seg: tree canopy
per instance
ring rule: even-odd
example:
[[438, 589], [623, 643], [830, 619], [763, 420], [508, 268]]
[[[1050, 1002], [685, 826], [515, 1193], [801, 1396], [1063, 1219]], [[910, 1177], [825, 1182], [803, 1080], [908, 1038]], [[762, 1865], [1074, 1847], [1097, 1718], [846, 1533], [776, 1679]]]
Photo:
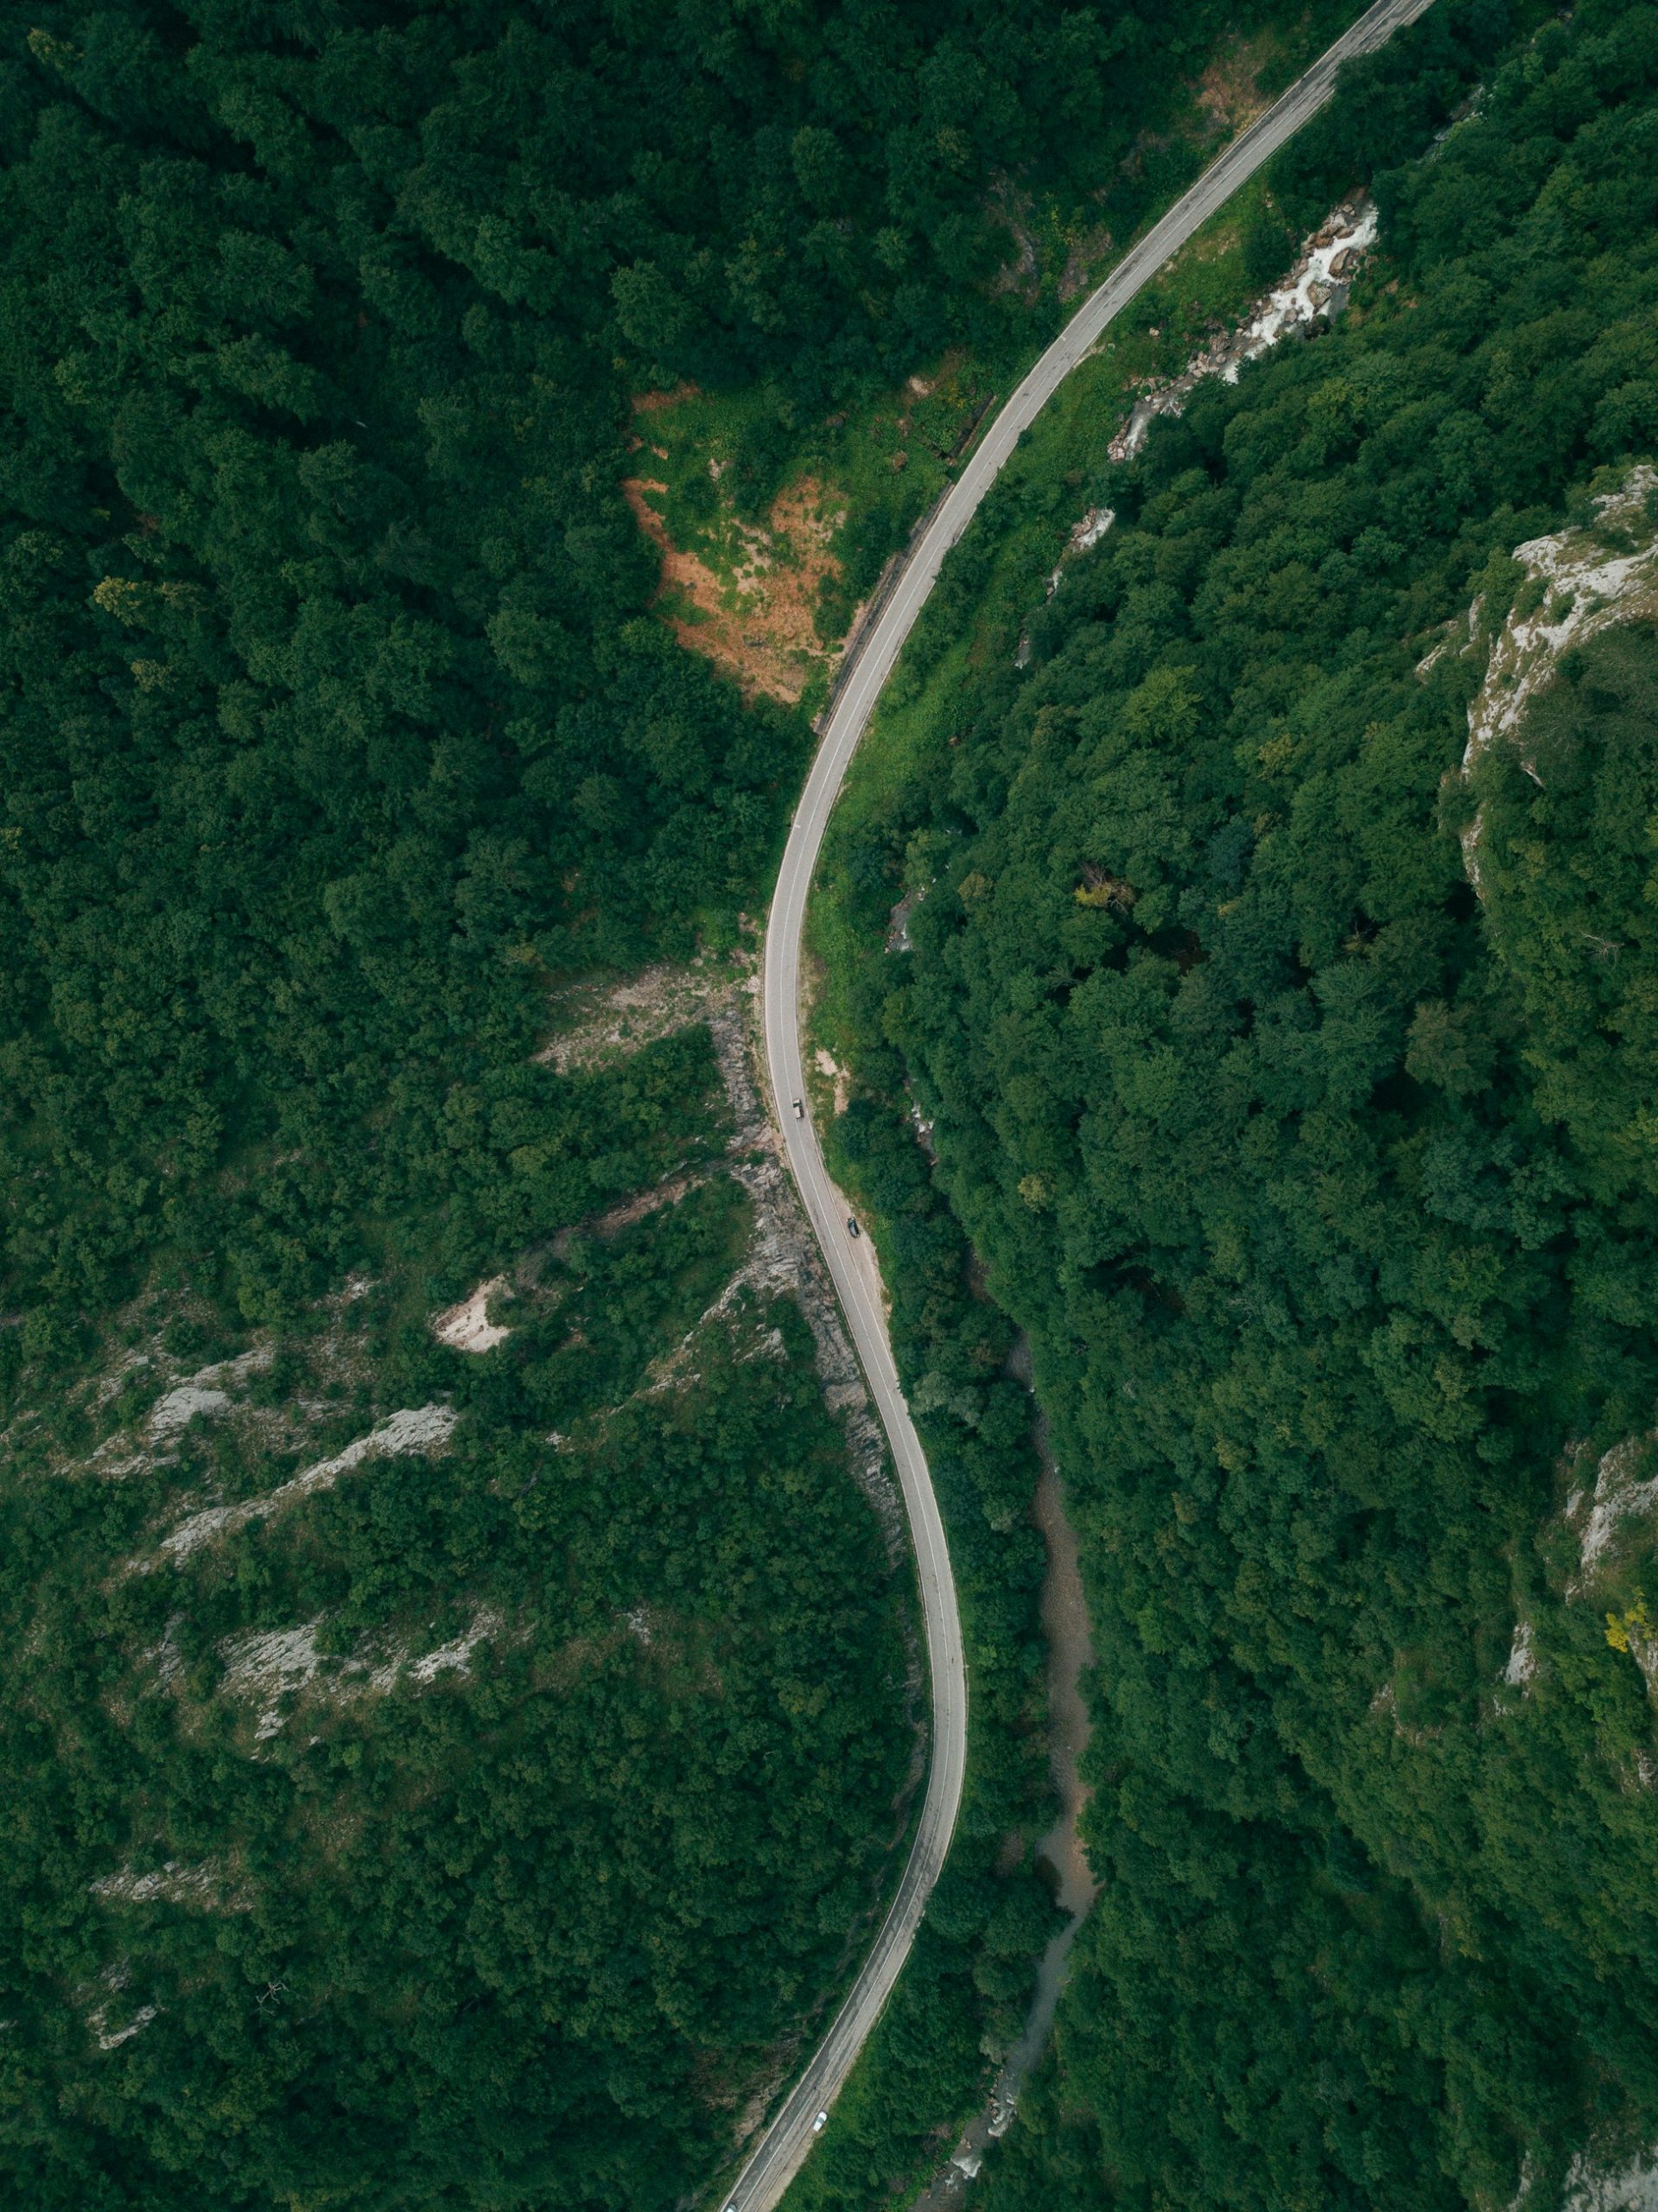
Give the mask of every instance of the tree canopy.
[[[638, 398], [686, 377], [759, 398], [740, 461], [745, 485], [774, 480], [798, 426], [956, 341], [1022, 332], [1023, 301], [988, 280], [1011, 250], [1006, 187], [1124, 228], [1197, 157], [1185, 137], [1126, 160], [1184, 57], [1196, 63], [1223, 14], [823, 0], [787, 7], [65, 2], [10, 21], [0, 47], [0, 1403], [5, 1555], [0, 2162], [14, 2194], [41, 2206], [672, 2204], [702, 2185], [839, 1977], [903, 1836], [913, 1703], [902, 1599], [792, 1309], [733, 1288], [747, 1214], [713, 1165], [712, 1066], [694, 1033], [583, 1077], [539, 1059], [556, 982], [729, 946], [756, 897], [810, 740], [803, 716], [741, 701], [652, 617], [658, 567], [621, 495]], [[954, 1955], [969, 2071], [978, 2064], [969, 1939], [998, 1918], [990, 1996], [1004, 2027], [1045, 1916], [1038, 1891], [968, 1879]], [[432, 1308], [511, 1267], [528, 1270], [509, 1339], [478, 1359], [432, 1341]], [[681, 1173], [698, 1186], [613, 1234], [576, 1230]], [[437, 1423], [421, 1452], [374, 1444], [402, 1419]], [[1007, 1657], [1005, 1707], [1027, 1702], [1034, 1655]], [[1002, 1821], [1040, 1764], [1014, 1753]]]
[[[1115, 525], [1021, 621], [981, 627], [966, 662], [924, 636], [900, 763], [838, 880], [874, 949], [901, 889], [913, 950], [867, 955], [853, 995], [872, 1091], [930, 1124], [938, 1183], [986, 1265], [988, 1291], [1032, 1338], [1035, 1377], [1079, 1530], [1099, 1659], [1086, 1840], [1103, 1890], [1075, 1951], [1052, 2062], [991, 2171], [992, 2205], [1417, 2206], [1554, 2202], [1572, 2158], [1649, 2142], [1658, 2115], [1648, 2024], [1658, 1977], [1648, 1492], [1641, 1487], [1658, 1391], [1650, 1059], [1658, 640], [1648, 620], [1599, 632], [1566, 657], [1521, 726], [1461, 777], [1469, 703], [1525, 576], [1512, 549], [1568, 521], [1587, 531], [1658, 437], [1652, 361], [1658, 16], [1648, 5], [1592, 0], [1492, 67], [1473, 109], [1426, 157], [1375, 175], [1383, 252], [1338, 324], [1194, 397], [1129, 467], [1103, 468], [1070, 496], [1115, 510]], [[1652, 541], [1658, 500], [1604, 539], [1612, 563]], [[937, 623], [963, 612], [947, 571]]]
[[221, 1252], [250, 1316], [316, 1292], [353, 1259], [360, 1222], [442, 1203], [457, 1262], [480, 1241], [467, 1153], [490, 1120], [489, 1082], [525, 1057], [545, 974], [683, 949], [753, 895], [805, 744], [798, 720], [740, 702], [646, 617], [657, 567], [623, 500], [630, 391], [684, 374], [776, 385], [754, 465], [775, 471], [797, 409], [912, 368], [918, 352], [1016, 315], [1018, 302], [977, 282], [1009, 244], [988, 187], [1011, 172], [1131, 221], [1159, 179], [1122, 156], [1181, 51], [1197, 54], [1221, 16], [1201, 10], [1175, 35], [1153, 9], [1023, 10], [823, 0], [795, 9], [112, 3], [49, 5], [1, 52], [0, 585], [5, 594], [0, 1098], [9, 1279], [39, 1312], [98, 1310], [164, 1249]]

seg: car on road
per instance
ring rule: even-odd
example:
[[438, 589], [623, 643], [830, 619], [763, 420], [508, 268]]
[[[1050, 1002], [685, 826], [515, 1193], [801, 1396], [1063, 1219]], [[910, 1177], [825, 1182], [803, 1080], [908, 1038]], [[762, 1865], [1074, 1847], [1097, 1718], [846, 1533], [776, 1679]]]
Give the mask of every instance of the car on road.
[[797, 1119], [804, 1119], [804, 1103], [800, 1098], [795, 1098], [792, 1103], [792, 1108], [794, 1115]]
[[857, 1222], [854, 1217], [848, 1217], [847, 1225], [849, 1235], [855, 1239], [861, 1234]]
[[814, 2134], [821, 2132], [826, 2123], [828, 2116], [827, 2110], [818, 2112], [812, 2124], [812, 2131]]

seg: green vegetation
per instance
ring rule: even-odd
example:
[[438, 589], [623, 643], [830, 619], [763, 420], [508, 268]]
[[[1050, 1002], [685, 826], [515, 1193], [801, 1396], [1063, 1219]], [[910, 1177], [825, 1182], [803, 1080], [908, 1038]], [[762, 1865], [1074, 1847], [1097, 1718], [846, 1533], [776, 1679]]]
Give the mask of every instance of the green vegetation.
[[[981, 422], [1129, 239], [1187, 184], [1229, 135], [1229, 123], [1203, 107], [1179, 76], [1154, 79], [1130, 60], [1143, 36], [1126, 16], [1114, 27], [1113, 109], [1079, 137], [1062, 132], [1046, 142], [1061, 165], [1050, 174], [1034, 159], [1013, 174], [988, 175], [988, 194], [973, 211], [975, 280], [939, 293], [933, 322], [906, 338], [899, 310], [911, 295], [886, 271], [859, 300], [887, 305], [865, 349], [837, 339], [835, 374], [825, 385], [769, 372], [757, 381], [680, 386], [638, 420], [640, 474], [662, 487], [651, 497], [674, 546], [700, 559], [727, 588], [734, 609], [773, 500], [800, 493], [820, 511], [834, 563], [816, 586], [816, 632], [827, 646], [843, 637], [854, 612], [947, 482]], [[1235, 16], [1220, 50], [1241, 82], [1263, 100], [1282, 89], [1350, 19], [1338, 0], [1294, 11], [1266, 10], [1267, 23], [1246, 47]], [[1254, 286], [1282, 267], [1290, 232], [1280, 210], [1257, 183], [1229, 207], [1222, 243]], [[1179, 333], [1211, 304], [1217, 286], [1207, 270], [1165, 317], [1164, 344], [1147, 343], [1148, 359], [1172, 359]], [[1222, 24], [1187, 10], [1170, 50], [1196, 55], [1210, 49]], [[786, 527], [761, 540], [767, 563], [797, 562], [799, 547]], [[808, 685], [807, 705], [820, 702], [823, 675]], [[1080, 16], [1066, 35], [1086, 40]]]
[[[910, 387], [785, 429], [763, 386], [729, 396], [689, 392], [640, 420], [651, 450], [640, 470], [665, 487], [657, 505], [672, 544], [696, 555], [722, 581], [734, 578], [753, 556], [754, 529], [779, 494], [816, 488], [832, 561], [818, 588], [813, 611], [816, 632], [825, 643], [844, 637], [854, 610], [946, 482], [996, 395], [989, 371], [960, 352], [949, 355], [921, 393]], [[788, 558], [788, 539], [770, 533], [768, 557]], [[1019, 318], [1019, 340], [1028, 348], [1032, 319], [1027, 311]]]
[[[13, 2196], [41, 2207], [665, 2205], [704, 2185], [848, 1966], [902, 1833], [911, 1698], [898, 1595], [791, 1313], [739, 1300], [649, 1388], [731, 1266], [742, 1225], [710, 1185], [612, 1243], [564, 1232], [708, 1154], [709, 1065], [683, 1035], [592, 1079], [537, 1061], [551, 980], [731, 944], [757, 893], [808, 742], [803, 719], [740, 703], [648, 616], [657, 565], [620, 497], [633, 392], [691, 375], [753, 423], [737, 485], [781, 466], [783, 435], [1033, 312], [986, 282], [1010, 248], [993, 180], [1042, 193], [1042, 253], [1083, 219], [1129, 225], [1196, 149], [1121, 166], [1221, 10], [1166, 33], [1160, 15], [824, 4], [793, 12], [194, 5], [66, 1], [10, 22], [0, 55], [0, 588], [4, 594], [0, 1016], [7, 1845], [0, 1966], [6, 2059], [0, 2165]], [[497, 1273], [520, 1278], [509, 1340], [478, 1359], [434, 1344], [431, 1311]], [[229, 1361], [182, 1436], [153, 1425], [195, 1366]], [[426, 1453], [353, 1452], [395, 1414], [430, 1415]], [[162, 1538], [207, 1513], [219, 1533], [169, 1554]]]
[[[45, 1401], [13, 1421], [4, 1514], [6, 1853], [0, 1920], [8, 2022], [3, 2163], [14, 2200], [36, 2205], [673, 2205], [728, 2158], [737, 2113], [842, 1973], [903, 1830], [905, 1643], [876, 1522], [847, 1478], [844, 1440], [823, 1406], [799, 1312], [745, 1294], [675, 1352], [728, 1277], [747, 1231], [741, 1194], [723, 1177], [613, 1234], [564, 1238], [520, 1279], [507, 1341], [480, 1357], [442, 1348], [389, 1285], [355, 1287], [226, 1371], [242, 1343], [175, 1315], [160, 1340], [135, 1311], [118, 1392]], [[451, 1421], [414, 1455], [363, 1457], [329, 1483], [279, 1491], [402, 1408], [449, 1407]], [[207, 1357], [216, 1394], [166, 1449], [178, 1361]], [[708, 1072], [677, 1039], [644, 1055], [683, 1085]], [[589, 1126], [622, 1120], [616, 1081], [582, 1085]]]
[[796, 415], [884, 385], [950, 343], [1007, 333], [1023, 309], [984, 284], [1008, 243], [988, 186], [1016, 171], [1057, 210], [1126, 227], [1198, 156], [1173, 138], [1169, 175], [1133, 150], [1179, 58], [1204, 52], [1223, 11], [1197, 10], [1172, 38], [1156, 11], [1053, 16], [828, 4], [799, 16], [615, 23], [598, 9], [541, 25], [507, 9], [305, 10], [54, 5], [4, 54], [3, 548], [8, 772], [0, 874], [10, 957], [2, 980], [7, 1279], [31, 1308], [24, 1351], [67, 1356], [54, 1330], [130, 1291], [162, 1254], [213, 1267], [250, 1319], [320, 1294], [359, 1257], [431, 1249], [465, 1270], [490, 1241], [472, 1185], [522, 1179], [525, 1140], [492, 1141], [493, 1082], [527, 1057], [546, 973], [689, 949], [698, 925], [720, 939], [757, 887], [806, 741], [797, 719], [751, 709], [645, 620], [655, 563], [619, 498], [628, 386], [657, 373], [774, 390], [772, 429], [748, 406], [756, 467], [776, 468]]
[[[945, 573], [832, 855], [830, 1036], [895, 1137], [912, 1100], [933, 1125], [937, 1175], [1001, 1307], [1027, 1333], [1079, 1533], [1099, 1659], [1087, 1840], [1103, 1892], [1077, 1943], [1054, 2051], [984, 2185], [992, 2207], [1426, 2207], [1554, 2202], [1577, 2152], [1614, 2164], [1658, 2131], [1648, 2025], [1658, 1982], [1649, 1457], [1655, 1402], [1652, 823], [1658, 810], [1658, 633], [1641, 621], [1592, 637], [1464, 785], [1467, 709], [1522, 578], [1512, 549], [1562, 522], [1598, 529], [1594, 503], [1658, 443], [1650, 331], [1658, 300], [1658, 11], [1629, 0], [1593, 0], [1497, 56], [1499, 10], [1438, 6], [1270, 181], [1298, 227], [1368, 171], [1385, 251], [1334, 329], [1197, 394], [1128, 468], [1104, 463], [1121, 387], [1097, 368], [1101, 414], [1070, 453], [1033, 438]], [[1045, 575], [1071, 520], [1097, 504], [1118, 521], [1045, 603]], [[1425, 160], [1404, 161], [1478, 73], [1478, 107]], [[1604, 532], [1609, 558], [1652, 539], [1652, 508]], [[907, 893], [912, 953], [881, 950], [889, 906]], [[1477, 817], [1476, 897], [1459, 838]], [[1389, 93], [1428, 63], [1421, 99]]]
[[[702, 395], [658, 420], [672, 513], [719, 526], [706, 461], [753, 512], [781, 481], [813, 469], [844, 486], [851, 518], [820, 619], [830, 629], [941, 483], [983, 397], [1050, 328], [1078, 270], [1094, 266], [1197, 168], [1187, 79], [1238, 15], [1211, 6], [1023, 10], [819, 0], [794, 10], [65, 1], [14, 20], [0, 54], [0, 2171], [41, 2212], [668, 2207], [730, 2169], [740, 2126], [844, 1985], [911, 1811], [912, 1631], [798, 1313], [733, 1283], [749, 1230], [699, 1031], [591, 1074], [541, 1060], [551, 983], [730, 946], [761, 891], [809, 734], [800, 715], [745, 707], [649, 613], [657, 569], [618, 491], [635, 435], [630, 401], [691, 379]], [[1011, 1331], [981, 1294], [964, 1224], [1048, 1382], [1079, 1270], [1057, 1212], [1006, 1198], [970, 1091], [943, 1041], [962, 989], [944, 939], [1000, 897], [989, 845], [919, 916], [913, 995], [899, 993], [837, 1155], [899, 1262], [894, 1331], [951, 1524], [972, 1643], [975, 1738], [961, 1839], [914, 1967], [803, 2187], [815, 2203], [861, 2202], [920, 2171], [1007, 2044], [1051, 1919], [1028, 1859], [1045, 1817], [1026, 1400], [1005, 1371]], [[1466, 325], [1420, 334], [1429, 309], [1375, 302], [1359, 345], [1407, 385], [1472, 349], [1491, 300], [1519, 300], [1507, 231], [1540, 192], [1540, 332], [1503, 305], [1495, 385], [1546, 409], [1536, 361], [1603, 347], [1589, 428], [1567, 406], [1554, 444], [1513, 427], [1438, 436], [1440, 479], [1396, 513], [1379, 485], [1420, 426], [1380, 372], [1318, 418], [1324, 445], [1290, 462], [1297, 497], [1347, 467], [1370, 515], [1350, 546], [1323, 507], [1293, 524], [1339, 566], [1317, 650], [1346, 658], [1333, 746], [1381, 639], [1438, 616], [1494, 549], [1550, 512], [1584, 454], [1611, 460], [1648, 434], [1640, 352], [1618, 318], [1645, 313], [1620, 232], [1591, 285], [1583, 238], [1617, 178], [1623, 224], [1648, 213], [1617, 77], [1553, 30], [1503, 112], [1548, 156], [1469, 188], [1475, 214], [1399, 182], [1387, 201], [1401, 252], [1478, 261]], [[1148, 682], [1145, 747], [1174, 743], [1178, 678], [1219, 727], [1239, 667], [1279, 669], [1282, 638], [1183, 611], [1329, 349], [1215, 397], [1121, 491], [1119, 534], [1035, 626], [1030, 682], [970, 649], [966, 721], [912, 698], [914, 776], [895, 778], [852, 873], [864, 912], [889, 904], [901, 849], [918, 889], [1003, 822], [1007, 763], [1045, 684], [1106, 699]], [[1249, 1816], [1237, 1878], [1266, 1942], [1313, 1941], [1306, 1861], [1364, 1869], [1352, 1758], [1262, 1628], [1306, 1802], [1241, 1807], [1146, 1752], [1189, 1688], [1118, 1649], [1159, 1649], [1161, 1528], [1135, 1533], [1132, 1633], [1119, 1620], [1109, 1669], [1132, 1684], [1117, 1792], [1145, 1805], [1146, 1852]], [[1497, 29], [1446, 0], [1401, 59], [1367, 76], [1364, 131], [1313, 135], [1219, 227], [1210, 266], [1143, 318], [1100, 376], [1171, 364], [1202, 320], [1267, 274], [1330, 179], [1443, 121]], [[1073, 2005], [1064, 2124], [1039, 2154], [1097, 2171], [1116, 2083], [1137, 2145], [1162, 2059], [1124, 2090], [1097, 1994], [1133, 1948], [1097, 1934]], [[1261, 810], [1288, 674], [1239, 680], [1201, 803]], [[1637, 1566], [1616, 1556], [1596, 1589], [1591, 1674], [1631, 1729], [1650, 1639]], [[1420, 1902], [1445, 1839], [1429, 1813], [1369, 1917], [1338, 1887], [1331, 1925], [1420, 1945]], [[1064, 1410], [1096, 1570], [1123, 1460], [1115, 1400]], [[433, 1311], [508, 1275], [506, 1340], [481, 1355], [437, 1344]], [[905, 1061], [945, 1107], [947, 1177], [937, 1191], [893, 1109]], [[1161, 976], [1150, 878], [1128, 924], [1057, 891], [1049, 906]], [[1246, 10], [1286, 75], [1350, 10]], [[1423, 1068], [1482, 1064], [1452, 995], [1412, 1032]], [[1582, 1611], [1540, 1579], [1526, 1618], [1563, 1668]], [[1550, 182], [1592, 100], [1611, 111], [1580, 193]], [[1131, 668], [1057, 673], [1076, 630], [1120, 632]], [[1573, 1263], [1547, 1249], [1504, 1296], [1560, 1295]], [[1540, 835], [1490, 792], [1493, 865]], [[974, 1051], [999, 1049], [1002, 976], [981, 977]], [[1042, 1143], [1008, 1126], [1037, 1203], [1057, 1209]], [[1444, 1596], [1410, 1663], [1442, 1695]], [[1541, 2050], [1560, 1974], [1527, 1955]], [[1457, 1869], [1482, 1944], [1496, 1874]], [[939, 621], [960, 623], [976, 582], [968, 557], [940, 597]], [[1560, 1111], [1599, 1079], [1558, 1044]], [[1449, 192], [1490, 133], [1469, 126], [1437, 174]], [[1153, 1948], [1189, 1900], [1160, 1865]], [[1443, 740], [1460, 664], [1420, 695]], [[1031, 506], [1034, 545], [1070, 518], [1055, 488]], [[1533, 993], [1553, 1007], [1568, 912]], [[1610, 643], [1585, 656], [1585, 682], [1617, 689]], [[1587, 2109], [1569, 2069], [1536, 2108]], [[1623, 2063], [1611, 2028], [1591, 2048], [1612, 2082]], [[885, 976], [848, 1002], [878, 1021]]]
[[[1025, 2019], [1032, 1958], [1059, 1925], [1033, 1850], [1052, 1820], [1040, 1675], [1045, 1654], [1036, 1611], [1044, 1549], [1027, 1512], [1037, 1475], [1027, 1396], [1007, 1371], [1014, 1332], [979, 1282], [970, 1248], [931, 1175], [907, 1112], [889, 1110], [902, 1065], [859, 1020], [873, 1011], [870, 945], [885, 937], [889, 902], [928, 883], [937, 856], [925, 829], [910, 840], [901, 868], [892, 866], [892, 823], [911, 778], [935, 772], [926, 739], [933, 715], [906, 660], [883, 700], [880, 733], [861, 751], [831, 830], [831, 863], [842, 895], [815, 905], [810, 924], [823, 977], [815, 1026], [855, 1051], [861, 1094], [836, 1118], [831, 1083], [812, 1078], [833, 1170], [875, 1236], [893, 1297], [893, 1344], [947, 1519], [973, 1678], [968, 1789], [956, 1847], [904, 1978], [816, 2152], [787, 2199], [793, 2212], [880, 2202], [927, 2180], [979, 2104]], [[985, 632], [1021, 615], [1032, 575], [1051, 567], [1083, 479], [1071, 457], [1103, 448], [1117, 418], [1109, 405], [1139, 378], [1181, 365], [1210, 317], [1236, 315], [1263, 281], [1248, 245], [1267, 231], [1282, 257], [1289, 242], [1271, 188], [1259, 178], [1195, 239], [1126, 335], [1066, 383], [1029, 435], [1017, 465], [1021, 493], [988, 548], [993, 566], [968, 633], [943, 649], [935, 695], [947, 696], [976, 664]]]
[[890, 1332], [948, 1529], [970, 1675], [969, 1766], [955, 1842], [905, 1972], [816, 2151], [785, 2199], [791, 2212], [824, 2212], [882, 2202], [928, 2183], [1025, 2023], [1035, 1956], [1063, 1923], [1033, 1859], [1034, 1845], [1052, 1822], [1042, 1679], [1045, 1652], [1035, 1609], [1045, 1553], [1028, 1512], [1038, 1475], [1026, 1389], [1007, 1373], [1013, 1334], [1004, 1316], [975, 1288], [967, 1240], [937, 1192], [910, 1128], [860, 1099], [831, 1128], [830, 1166], [876, 1234], [893, 1295]]

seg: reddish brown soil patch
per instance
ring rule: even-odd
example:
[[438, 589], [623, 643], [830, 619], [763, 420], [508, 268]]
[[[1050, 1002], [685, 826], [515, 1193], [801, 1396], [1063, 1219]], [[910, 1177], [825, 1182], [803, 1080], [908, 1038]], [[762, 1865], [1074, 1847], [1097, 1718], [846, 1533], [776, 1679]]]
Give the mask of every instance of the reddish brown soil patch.
[[803, 478], [778, 496], [763, 526], [739, 525], [744, 551], [730, 579], [722, 579], [696, 555], [672, 544], [661, 514], [649, 502], [666, 488], [648, 478], [626, 480], [622, 491], [642, 528], [664, 555], [660, 604], [681, 645], [706, 656], [736, 678], [746, 696], [762, 694], [791, 703], [798, 699], [810, 677], [832, 657], [816, 628], [815, 613], [823, 583], [839, 571], [830, 546], [842, 512], [815, 479]]
[[662, 411], [698, 395], [698, 387], [688, 381], [669, 391], [652, 391], [634, 395], [632, 404], [635, 415], [645, 415]]

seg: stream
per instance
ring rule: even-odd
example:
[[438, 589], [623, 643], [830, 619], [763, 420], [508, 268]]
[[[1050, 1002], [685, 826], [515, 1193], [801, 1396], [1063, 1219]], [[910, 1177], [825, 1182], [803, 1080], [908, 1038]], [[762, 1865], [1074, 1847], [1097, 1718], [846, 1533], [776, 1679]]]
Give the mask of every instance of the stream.
[[[969, 2120], [948, 2162], [914, 2204], [912, 2212], [943, 2212], [960, 2204], [967, 2183], [977, 2176], [988, 2145], [1004, 2133], [1013, 2120], [1022, 2084], [1045, 2047], [1065, 1979], [1067, 1955], [1097, 1891], [1078, 1836], [1078, 1821], [1089, 1793], [1079, 1777], [1079, 1761], [1091, 1731], [1080, 1686], [1082, 1672], [1094, 1662], [1076, 1537], [1066, 1515], [1062, 1484], [1051, 1454], [1045, 1418], [1038, 1413], [1033, 1433], [1042, 1467], [1032, 1515], [1044, 1538], [1049, 1557], [1039, 1599], [1039, 1617], [1047, 1648], [1046, 1680], [1051, 1773], [1060, 1805], [1059, 1817], [1037, 1846], [1036, 1858], [1050, 1866], [1056, 1877], [1056, 1902], [1070, 1917], [1049, 1942], [1039, 1963], [1032, 2000], [1021, 2033], [1002, 2064], [986, 2105]], [[1029, 1388], [1032, 1381], [1029, 1346], [1021, 1336], [1008, 1363], [1008, 1371]]]

